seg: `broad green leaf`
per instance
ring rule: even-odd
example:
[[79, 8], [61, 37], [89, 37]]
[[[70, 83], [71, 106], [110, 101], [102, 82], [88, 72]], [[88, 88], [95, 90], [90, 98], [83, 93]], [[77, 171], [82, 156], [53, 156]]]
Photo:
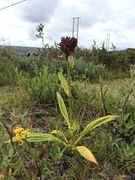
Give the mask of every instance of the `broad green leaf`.
[[53, 132], [52, 130], [50, 134], [56, 134], [61, 137], [67, 142], [68, 142], [64, 133], [58, 130], [53, 130]]
[[128, 114], [124, 115], [124, 121], [127, 121], [130, 115], [130, 113], [126, 113]]
[[35, 159], [36, 155], [36, 149], [32, 148], [29, 148], [29, 153], [32, 158]]
[[79, 153], [86, 159], [96, 164], [97, 166], [98, 164], [98, 163], [96, 159], [90, 150], [84, 146], [77, 146], [76, 148]]
[[75, 131], [79, 129], [80, 128], [79, 124], [75, 123], [74, 122], [71, 128], [72, 129]]
[[69, 118], [65, 104], [60, 94], [57, 92], [57, 97], [60, 110], [67, 123], [69, 128], [71, 128], [69, 120]]
[[7, 145], [8, 152], [8, 156], [11, 157], [13, 156], [14, 150], [12, 145], [10, 144]]
[[68, 56], [68, 62], [71, 68], [75, 67], [74, 66], [74, 60], [73, 56]]
[[58, 76], [61, 82], [61, 86], [64, 90], [68, 97], [69, 95], [69, 90], [68, 85], [66, 80], [61, 72], [60, 73], [59, 71]]
[[83, 131], [82, 134], [84, 133], [85, 134], [94, 129], [97, 127], [98, 127], [107, 122], [118, 119], [119, 118], [121, 117], [114, 115], [107, 115], [109, 116], [105, 116], [103, 117], [93, 121], [88, 124]]
[[127, 129], [129, 130], [130, 129], [134, 127], [135, 127], [135, 124], [133, 120], [132, 119], [126, 124], [125, 124]]
[[118, 119], [119, 118], [121, 117], [114, 115], [107, 115], [109, 116], [105, 116], [101, 118], [100, 118], [89, 123], [80, 134], [80, 135], [76, 141], [74, 145], [76, 145], [81, 139], [81, 138], [89, 132], [96, 128], [97, 127], [98, 127], [107, 122]]
[[55, 162], [57, 159], [57, 161], [61, 159], [63, 155], [63, 152], [58, 152], [60, 153], [56, 153], [55, 156]]
[[5, 113], [1, 111], [1, 110], [0, 108], [0, 117]]
[[34, 142], [49, 141], [55, 141], [60, 143], [62, 141], [60, 140], [51, 134], [39, 133], [29, 133], [26, 138], [27, 141], [30, 142]]

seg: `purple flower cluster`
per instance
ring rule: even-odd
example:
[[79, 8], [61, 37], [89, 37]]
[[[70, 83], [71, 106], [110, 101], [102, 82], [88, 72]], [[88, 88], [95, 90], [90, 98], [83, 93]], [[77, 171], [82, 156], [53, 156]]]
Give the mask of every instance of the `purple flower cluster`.
[[64, 37], [61, 38], [61, 41], [58, 45], [61, 50], [64, 54], [68, 56], [69, 55], [72, 53], [73, 53], [74, 50], [77, 45], [77, 39], [73, 37], [69, 37], [67, 36], [66, 38]]

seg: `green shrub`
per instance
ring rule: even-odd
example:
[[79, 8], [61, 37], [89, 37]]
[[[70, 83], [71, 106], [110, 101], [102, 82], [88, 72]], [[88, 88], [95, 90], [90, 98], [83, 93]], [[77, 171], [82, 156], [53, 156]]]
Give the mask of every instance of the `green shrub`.
[[0, 86], [2, 86], [6, 84], [10, 84], [15, 82], [16, 77], [15, 76], [15, 72], [14, 70], [17, 65], [18, 67], [17, 59], [16, 61], [17, 55], [15, 51], [10, 52], [7, 50], [3, 48], [1, 48], [0, 51]]
[[35, 70], [35, 74], [37, 74], [33, 77], [28, 73], [19, 72], [16, 68], [16, 73], [18, 78], [17, 83], [27, 92], [31, 99], [32, 100], [36, 101], [40, 103], [50, 104], [54, 104], [56, 101], [56, 92], [59, 88], [59, 83], [57, 75], [55, 73], [51, 74], [48, 73], [48, 68], [46, 67], [45, 66], [42, 70], [42, 71]]

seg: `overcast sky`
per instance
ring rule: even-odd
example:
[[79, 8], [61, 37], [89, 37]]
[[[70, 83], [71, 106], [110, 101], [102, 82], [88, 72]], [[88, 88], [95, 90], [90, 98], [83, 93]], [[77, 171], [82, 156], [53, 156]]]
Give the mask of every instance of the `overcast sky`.
[[[23, 2], [5, 9], [1, 9], [22, 0], [0, 0], [0, 45], [8, 45], [35, 46], [41, 47], [41, 42], [36, 36], [36, 27], [41, 23], [45, 25], [44, 30], [44, 41], [52, 46], [54, 42], [59, 43], [62, 36], [72, 36], [73, 19], [72, 18], [76, 17], [80, 17], [79, 22], [78, 45], [82, 47], [91, 48], [94, 40], [95, 40], [98, 46], [103, 42], [106, 43], [107, 35], [110, 36], [110, 48], [112, 43], [116, 45], [116, 49], [135, 48], [135, 0], [70, 0], [27, 0]], [[74, 34], [76, 38], [77, 32], [77, 19], [75, 19]], [[108, 38], [107, 42], [109, 42]]]

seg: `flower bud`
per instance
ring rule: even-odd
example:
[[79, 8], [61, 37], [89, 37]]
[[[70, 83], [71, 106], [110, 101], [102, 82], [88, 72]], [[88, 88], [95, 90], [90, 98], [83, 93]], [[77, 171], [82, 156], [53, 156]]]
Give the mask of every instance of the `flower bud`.
[[68, 56], [72, 53], [73, 53], [75, 48], [77, 45], [77, 39], [73, 37], [71, 37], [71, 38], [67, 36], [66, 38], [64, 37], [61, 38], [61, 41], [58, 45], [62, 52], [67, 56]]

